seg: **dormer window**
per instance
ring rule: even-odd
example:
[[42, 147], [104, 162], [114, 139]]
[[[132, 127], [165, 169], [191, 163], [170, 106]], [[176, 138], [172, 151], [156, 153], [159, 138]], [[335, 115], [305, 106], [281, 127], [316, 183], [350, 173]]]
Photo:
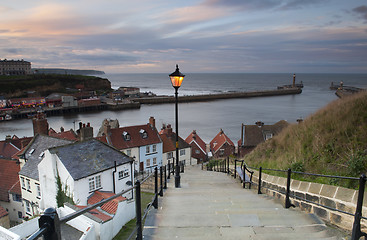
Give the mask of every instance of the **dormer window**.
[[139, 134], [140, 132], [140, 134], [143, 139], [147, 138], [147, 133], [144, 129], [140, 129]]
[[32, 149], [29, 151], [29, 155], [32, 155], [35, 150], [36, 149]]
[[123, 137], [125, 141], [130, 141], [131, 139], [131, 137], [129, 133], [125, 131], [123, 133]]
[[43, 152], [39, 155], [39, 159], [42, 159], [44, 157], [45, 153]]

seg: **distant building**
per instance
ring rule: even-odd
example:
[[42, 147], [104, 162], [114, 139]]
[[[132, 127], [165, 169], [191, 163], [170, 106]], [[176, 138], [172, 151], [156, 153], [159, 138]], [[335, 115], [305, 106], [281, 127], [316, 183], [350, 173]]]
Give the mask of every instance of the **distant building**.
[[[170, 124], [166, 125], [168, 126], [163, 125], [161, 130], [159, 133], [163, 143], [163, 165], [167, 165], [169, 160], [171, 162], [169, 163], [174, 163], [174, 159], [176, 158], [176, 135], [175, 131], [174, 133]], [[186, 165], [188, 165], [197, 164], [191, 161], [191, 146], [180, 137], [178, 137], [179, 160], [179, 161]]]
[[11, 60], [3, 59], [5, 60], [0, 60], [0, 75], [27, 75], [32, 73], [31, 67], [31, 63], [27, 61], [21, 60]]
[[264, 125], [264, 123], [260, 121], [256, 122], [255, 125], [246, 125], [242, 124], [241, 131], [241, 138], [238, 142], [238, 157], [242, 157], [253, 150], [257, 145], [270, 139], [276, 135], [289, 125], [288, 121], [282, 120], [272, 125]]
[[191, 146], [191, 158], [196, 160], [198, 162], [196, 163], [201, 163], [207, 160], [206, 144], [205, 143], [198, 135], [196, 132], [196, 130], [192, 130], [194, 131], [184, 140]]
[[216, 158], [224, 158], [234, 154], [235, 152], [235, 146], [234, 144], [224, 132], [222, 129], [220, 131], [213, 139], [210, 143], [210, 149], [212, 153], [212, 155]]

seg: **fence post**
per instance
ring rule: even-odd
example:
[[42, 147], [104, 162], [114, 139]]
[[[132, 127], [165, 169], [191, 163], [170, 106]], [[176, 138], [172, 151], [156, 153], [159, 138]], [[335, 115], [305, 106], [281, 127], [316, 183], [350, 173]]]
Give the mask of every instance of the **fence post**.
[[236, 173], [237, 163], [237, 159], [235, 159], [234, 162], [234, 172], [233, 170], [234, 174], [234, 178], [236, 178], [237, 172]]
[[243, 185], [243, 188], [245, 188], [246, 180], [246, 168], [244, 163], [243, 166], [243, 183], [242, 181]]
[[168, 160], [168, 175], [167, 179], [170, 179], [170, 160]]
[[184, 164], [181, 160], [181, 173], [184, 173]]
[[142, 240], [142, 224], [141, 207], [141, 191], [140, 182], [138, 179], [135, 184], [136, 188], [136, 197], [135, 201], [136, 207], [136, 217], [137, 235], [136, 240]]
[[164, 189], [167, 189], [167, 170], [165, 165], [164, 168]]
[[164, 167], [160, 166], [160, 190], [159, 194], [162, 198], [163, 194], [163, 168]]
[[260, 167], [259, 170], [259, 174], [258, 189], [258, 194], [262, 194], [261, 190], [261, 186], [262, 180], [261, 182], [262, 174], [262, 167]]
[[44, 234], [44, 239], [47, 240], [61, 240], [61, 237], [60, 224], [58, 215], [55, 208], [49, 208], [45, 210], [44, 214], [40, 217], [39, 222], [39, 226], [40, 228], [45, 227], [47, 227], [47, 231]]
[[229, 163], [229, 156], [227, 159], [227, 174], [230, 174]]
[[294, 205], [290, 202], [290, 189], [291, 173], [291, 169], [289, 168], [287, 172], [287, 184], [286, 195], [285, 204], [285, 208], [294, 207], [296, 206]]
[[367, 235], [367, 234], [362, 232], [361, 230], [361, 226], [360, 222], [362, 215], [362, 211], [364, 192], [366, 180], [366, 177], [363, 173], [360, 177], [359, 184], [358, 198], [355, 215], [354, 216], [354, 220], [352, 232], [352, 236], [351, 240], [356, 240], [360, 239], [360, 237], [364, 236], [366, 239]]
[[156, 166], [155, 168], [155, 193], [154, 198], [153, 205], [155, 209], [158, 209], [158, 170]]

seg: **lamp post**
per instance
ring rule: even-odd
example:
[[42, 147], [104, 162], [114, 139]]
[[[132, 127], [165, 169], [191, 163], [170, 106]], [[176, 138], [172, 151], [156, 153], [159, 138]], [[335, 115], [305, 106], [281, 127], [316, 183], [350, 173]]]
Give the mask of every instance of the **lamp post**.
[[175, 114], [176, 134], [176, 160], [175, 179], [175, 187], [178, 188], [180, 187], [180, 175], [179, 156], [179, 150], [178, 137], [179, 139], [178, 130], [178, 88], [180, 87], [185, 76], [179, 71], [178, 64], [176, 64], [176, 71], [169, 75], [173, 88], [174, 86], [175, 92]]

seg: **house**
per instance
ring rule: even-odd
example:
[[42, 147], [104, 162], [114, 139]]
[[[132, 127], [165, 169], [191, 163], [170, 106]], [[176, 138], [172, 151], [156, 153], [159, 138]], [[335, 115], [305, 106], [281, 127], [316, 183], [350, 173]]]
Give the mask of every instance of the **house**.
[[17, 153], [20, 149], [15, 145], [12, 142], [12, 140], [10, 136], [6, 136], [6, 137], [5, 141], [0, 141], [0, 158], [7, 159], [11, 159], [13, 155]]
[[23, 208], [22, 201], [20, 184], [19, 180], [18, 173], [20, 169], [18, 161], [12, 160], [0, 159], [0, 205], [8, 212], [8, 216], [11, 222], [16, 222], [20, 223], [23, 219]]
[[[163, 143], [163, 165], [167, 165], [169, 160], [171, 162], [169, 163], [174, 163], [174, 159], [176, 158], [176, 133], [172, 131], [172, 128], [170, 124], [167, 125], [163, 125], [161, 130], [159, 133]], [[178, 137], [179, 160], [182, 163], [186, 165], [190, 165], [194, 164], [191, 160], [191, 146], [180, 137]]]
[[[88, 199], [93, 195], [95, 191], [109, 191], [115, 193], [120, 192], [130, 187], [134, 181], [133, 170], [133, 159], [129, 157], [125, 154], [106, 144], [95, 139], [91, 139], [86, 141], [72, 143], [72, 144], [50, 148], [45, 151], [44, 158], [38, 165], [39, 177], [42, 197], [39, 208], [44, 209], [61, 205], [57, 202], [56, 195], [61, 191], [73, 202], [79, 205], [87, 205]], [[129, 199], [133, 197], [130, 191], [123, 196]], [[61, 185], [57, 186], [57, 181], [60, 181]]]
[[56, 138], [40, 134], [36, 134], [36, 135], [28, 145], [18, 153], [19, 161], [23, 166], [19, 173], [19, 178], [21, 186], [21, 191], [22, 199], [24, 206], [24, 212], [26, 217], [32, 217], [39, 214], [39, 210], [40, 202], [42, 198], [40, 182], [39, 174], [38, 169], [38, 165], [44, 157], [46, 150], [53, 147], [65, 145], [73, 143], [74, 141]]
[[270, 139], [281, 132], [285, 128], [290, 124], [286, 121], [282, 120], [272, 125], [264, 125], [264, 123], [260, 121], [256, 122], [255, 125], [246, 125], [242, 124], [241, 129], [241, 138], [238, 142], [238, 157], [242, 157], [252, 151], [257, 145]]
[[196, 160], [197, 163], [201, 163], [207, 160], [206, 145], [204, 141], [200, 138], [196, 132], [196, 130], [193, 130], [190, 134], [185, 140], [191, 147], [191, 158]]
[[234, 154], [235, 152], [235, 146], [234, 144], [224, 132], [222, 129], [220, 131], [213, 139], [210, 143], [210, 150], [212, 153], [213, 157], [218, 158], [224, 158]]
[[65, 139], [73, 141], [77, 141], [78, 140], [78, 136], [71, 128], [69, 131], [65, 131], [63, 127], [61, 127], [60, 130], [60, 132], [56, 132], [54, 129], [50, 128], [48, 132], [48, 135], [52, 137], [58, 138]]
[[9, 214], [1, 205], [0, 207], [0, 226], [6, 228], [6, 229], [10, 228], [10, 223]]
[[148, 124], [131, 126], [118, 128], [113, 128], [109, 125], [109, 121], [104, 121], [103, 131], [102, 136], [96, 138], [97, 139], [110, 145], [123, 152], [127, 155], [135, 159], [135, 170], [140, 172], [145, 171], [151, 171], [154, 167], [158, 167], [162, 166], [162, 157], [163, 145], [161, 139], [155, 126], [155, 121], [154, 117], [150, 117]]

